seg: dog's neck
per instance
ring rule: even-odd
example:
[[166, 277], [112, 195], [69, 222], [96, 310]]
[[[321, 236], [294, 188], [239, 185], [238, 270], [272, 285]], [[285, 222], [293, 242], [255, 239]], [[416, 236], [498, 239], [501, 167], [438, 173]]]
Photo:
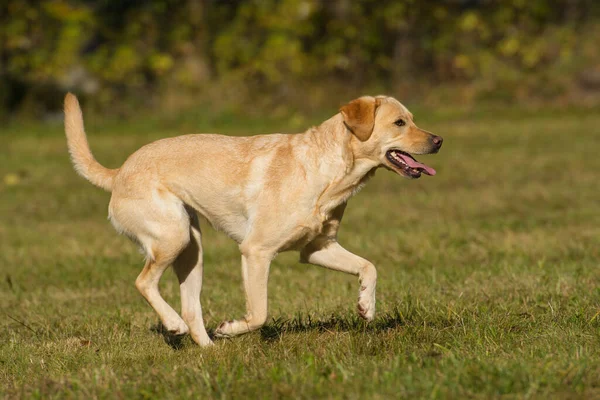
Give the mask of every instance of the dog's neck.
[[344, 123], [342, 115], [338, 114], [324, 122], [317, 128], [313, 128], [305, 133], [311, 141], [323, 149], [326, 155], [319, 162], [328, 164], [329, 170], [337, 171], [329, 177], [327, 186], [319, 198], [317, 206], [322, 215], [329, 215], [333, 209], [345, 202], [359, 191], [374, 174], [380, 163], [373, 160], [357, 156], [356, 148], [359, 140], [351, 133]]

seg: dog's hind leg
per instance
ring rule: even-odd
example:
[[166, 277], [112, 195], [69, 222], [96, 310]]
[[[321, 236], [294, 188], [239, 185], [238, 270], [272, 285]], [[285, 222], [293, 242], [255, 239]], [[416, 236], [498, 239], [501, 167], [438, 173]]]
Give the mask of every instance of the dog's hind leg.
[[204, 324], [200, 299], [203, 274], [203, 254], [201, 240], [201, 233], [197, 216], [193, 211], [189, 210], [190, 216], [190, 239], [189, 243], [175, 261], [173, 266], [180, 283], [182, 311], [181, 315], [189, 328], [191, 336], [195, 342], [202, 346], [212, 345], [212, 342], [208, 335]]
[[174, 248], [166, 246], [160, 247], [154, 250], [155, 259], [148, 259], [144, 268], [137, 278], [135, 283], [137, 288], [142, 295], [158, 314], [164, 327], [170, 332], [178, 335], [188, 333], [188, 327], [181, 317], [177, 313], [161, 296], [158, 289], [158, 284], [161, 277], [164, 272], [174, 261], [177, 257], [180, 251], [182, 246], [179, 245]]
[[159, 280], [164, 272], [187, 246], [190, 241], [190, 218], [181, 201], [175, 197], [165, 192], [160, 195], [132, 200], [112, 199], [109, 208], [111, 219], [116, 228], [140, 244], [147, 257], [146, 264], [136, 280], [135, 285], [142, 295], [158, 314], [164, 327], [173, 334], [184, 334], [188, 332], [188, 327], [184, 321], [178, 314], [161, 296], [158, 288]]

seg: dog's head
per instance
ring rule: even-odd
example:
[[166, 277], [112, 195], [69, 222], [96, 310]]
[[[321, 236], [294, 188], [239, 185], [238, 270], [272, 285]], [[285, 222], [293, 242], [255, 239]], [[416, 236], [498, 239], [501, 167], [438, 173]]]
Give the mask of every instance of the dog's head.
[[442, 138], [419, 128], [415, 125], [412, 114], [398, 101], [392, 97], [380, 96], [375, 97], [365, 96], [354, 100], [340, 108], [346, 126], [358, 140], [356, 148], [359, 153], [358, 156], [372, 159], [381, 165], [403, 176], [410, 178], [419, 178], [423, 172], [428, 175], [435, 175], [436, 171], [432, 168], [415, 160], [412, 155], [436, 153], [441, 148], [443, 140]]

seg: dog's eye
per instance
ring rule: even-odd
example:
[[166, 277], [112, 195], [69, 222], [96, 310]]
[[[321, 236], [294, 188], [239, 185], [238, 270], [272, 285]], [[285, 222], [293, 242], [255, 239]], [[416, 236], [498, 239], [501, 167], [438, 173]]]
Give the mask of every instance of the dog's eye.
[[399, 126], [400, 127], [405, 125], [406, 124], [404, 120], [402, 119], [398, 119], [400, 120], [395, 121], [395, 125]]

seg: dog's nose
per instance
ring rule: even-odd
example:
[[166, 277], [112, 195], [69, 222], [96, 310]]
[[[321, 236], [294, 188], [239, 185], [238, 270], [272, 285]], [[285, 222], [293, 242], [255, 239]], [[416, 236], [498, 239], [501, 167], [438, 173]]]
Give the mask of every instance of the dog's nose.
[[443, 138], [439, 136], [433, 136], [432, 141], [435, 146], [439, 149], [442, 145], [443, 141]]

